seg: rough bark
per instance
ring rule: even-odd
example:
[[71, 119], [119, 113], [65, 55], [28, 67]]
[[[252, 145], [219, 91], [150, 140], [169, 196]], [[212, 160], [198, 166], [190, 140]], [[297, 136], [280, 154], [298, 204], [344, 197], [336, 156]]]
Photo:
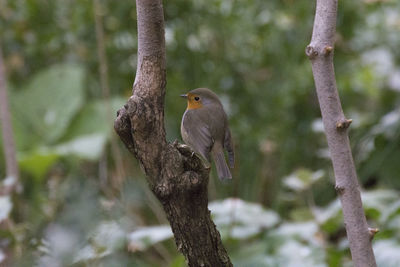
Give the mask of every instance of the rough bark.
[[133, 94], [125, 106], [118, 111], [114, 126], [116, 131], [127, 148], [138, 160], [147, 177], [151, 189], [160, 201], [170, 223], [178, 250], [182, 252], [189, 266], [232, 266], [226, 251], [222, 244], [220, 235], [211, 219], [208, 204], [207, 186], [209, 177], [209, 170], [205, 169], [200, 159], [192, 153], [191, 149], [176, 142], [172, 144], [166, 142], [164, 124], [164, 100], [166, 80], [165, 58], [164, 23], [162, 4], [161, 0], [136, 0], [138, 27], [138, 61], [136, 77], [133, 87]]
[[353, 261], [355, 266], [359, 267], [363, 266], [376, 266], [375, 258], [373, 253], [371, 241], [374, 233], [373, 229], [369, 229], [367, 223], [362, 204], [360, 193], [360, 189], [350, 147], [348, 135], [348, 128], [351, 123], [351, 120], [346, 119], [343, 112], [336, 85], [333, 62], [335, 32], [336, 28], [337, 6], [337, 0], [317, 0], [315, 17], [312, 37], [311, 42], [306, 49], [306, 54], [310, 59], [324, 126], [333, 165], [335, 175], [336, 183], [335, 187], [340, 199], [342, 205], [344, 221]]
[[9, 183], [5, 183], [0, 189], [0, 195], [10, 194], [14, 189], [18, 183], [19, 173], [18, 163], [17, 163], [15, 146], [11, 121], [8, 99], [6, 83], [5, 70], [3, 60], [2, 52], [0, 47], [0, 122], [2, 130], [3, 144], [6, 166], [6, 176], [11, 178]]

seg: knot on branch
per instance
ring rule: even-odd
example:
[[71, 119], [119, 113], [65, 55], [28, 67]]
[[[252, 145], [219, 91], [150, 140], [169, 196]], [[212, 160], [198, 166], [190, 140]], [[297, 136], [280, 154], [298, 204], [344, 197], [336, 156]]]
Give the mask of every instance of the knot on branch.
[[325, 46], [323, 52], [324, 55], [327, 56], [333, 51], [333, 47], [331, 46]]
[[153, 189], [154, 194], [160, 199], [166, 199], [171, 195], [172, 191], [172, 184], [168, 181], [164, 179], [156, 185]]
[[210, 168], [205, 165], [202, 160], [189, 146], [178, 143], [176, 140], [173, 145], [180, 153], [183, 157], [183, 167], [185, 172], [182, 176], [181, 182], [186, 185], [187, 188], [191, 188], [199, 186], [205, 184], [207, 187]]
[[135, 99], [137, 97], [131, 96], [128, 101], [124, 106], [124, 107], [127, 111], [130, 116], [130, 117], [136, 112], [137, 106]]
[[134, 142], [131, 133], [131, 124], [126, 105], [125, 106], [117, 111], [117, 117], [114, 122], [114, 129], [121, 139], [130, 152], [136, 156], [136, 150], [135, 152]]
[[183, 168], [183, 159], [181, 155], [177, 149], [173, 146], [171, 144], [167, 144], [164, 148], [161, 153], [161, 175], [157, 178], [159, 178], [155, 183], [152, 189], [156, 196], [160, 199], [165, 199], [169, 197], [173, 192], [176, 186], [176, 182], [179, 176], [181, 176], [184, 171]]
[[194, 171], [200, 170], [204, 167], [202, 159], [192, 150], [192, 148], [185, 144], [181, 144], [176, 141], [173, 144], [182, 155], [184, 156], [185, 160], [185, 169], [190, 170], [196, 170]]
[[352, 119], [343, 119], [339, 121], [336, 124], [336, 128], [339, 130], [343, 130], [348, 128], [352, 122]]
[[345, 189], [344, 187], [340, 185], [336, 185], [335, 188], [335, 189], [338, 194], [338, 195], [342, 195], [344, 193]]
[[181, 177], [180, 175], [179, 183], [180, 185], [185, 191], [192, 192], [198, 189], [206, 182], [208, 182], [208, 179], [204, 179], [204, 176], [203, 176], [196, 172], [192, 171], [186, 171]]
[[310, 60], [314, 58], [318, 55], [318, 51], [316, 50], [314, 46], [310, 45], [309, 44], [306, 48], [305, 52], [307, 56], [308, 56]]
[[307, 46], [305, 52], [307, 56], [308, 56], [310, 60], [313, 59], [319, 55], [317, 54], [320, 54], [324, 56], [329, 56], [333, 50], [333, 47], [329, 45], [325, 46], [322, 50], [321, 52], [321, 48], [319, 53], [318, 50], [318, 49], [312, 45], [311, 44]]
[[174, 177], [182, 173], [183, 173], [183, 158], [180, 152], [171, 144], [167, 144], [162, 153], [161, 159], [162, 161], [162, 167], [164, 170], [163, 175], [167, 176], [168, 177]]
[[380, 231], [379, 230], [378, 228], [368, 228], [369, 235], [370, 237], [370, 241], [374, 238], [375, 234], [376, 234]]
[[163, 114], [162, 109], [160, 110], [158, 101], [158, 97], [150, 98], [142, 98], [134, 94], [128, 101], [125, 107], [129, 116], [131, 124], [131, 133], [135, 135], [135, 139], [139, 137], [142, 140], [148, 140], [154, 137], [159, 140], [166, 134], [163, 127]]
[[208, 182], [209, 169], [205, 168], [201, 160], [188, 145], [180, 144], [176, 141], [175, 142], [164, 147], [161, 156], [161, 174], [158, 181], [157, 180], [153, 187], [153, 191], [159, 199], [167, 199], [171, 194], [184, 193], [190, 193], [204, 186], [206, 189]]

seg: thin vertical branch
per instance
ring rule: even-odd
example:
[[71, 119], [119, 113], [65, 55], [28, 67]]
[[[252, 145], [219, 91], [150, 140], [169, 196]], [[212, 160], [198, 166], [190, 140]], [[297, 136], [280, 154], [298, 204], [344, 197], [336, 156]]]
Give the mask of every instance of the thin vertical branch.
[[[97, 51], [99, 62], [99, 69], [100, 83], [102, 91], [102, 96], [106, 104], [107, 120], [111, 122], [113, 119], [111, 103], [110, 96], [110, 92], [108, 70], [108, 65], [105, 47], [104, 29], [103, 28], [101, 7], [100, 0], [93, 0], [93, 4], [95, 23], [96, 35], [97, 47]], [[122, 154], [119, 148], [114, 135], [112, 133], [110, 142], [111, 144], [111, 152], [113, 156], [115, 162], [117, 177], [116, 185], [118, 188], [122, 185], [122, 181], [126, 176], [123, 164]]]
[[306, 49], [306, 53], [312, 64], [312, 69], [326, 135], [333, 165], [336, 182], [336, 190], [338, 194], [342, 205], [344, 221], [353, 261], [355, 266], [359, 267], [372, 266], [376, 266], [376, 264], [371, 242], [371, 232], [368, 227], [362, 204], [357, 176], [350, 146], [348, 135], [348, 128], [352, 121], [344, 116], [336, 84], [333, 62], [334, 46], [334, 41], [336, 30], [337, 4], [337, 0], [317, 0], [315, 17], [312, 37], [311, 42]]
[[96, 36], [97, 46], [97, 51], [99, 62], [99, 67], [100, 83], [102, 91], [102, 95], [105, 99], [109, 99], [110, 95], [109, 83], [108, 70], [108, 64], [105, 49], [104, 31], [103, 27], [102, 18], [102, 14], [100, 0], [93, 0], [94, 15], [95, 21]]
[[5, 183], [1, 189], [0, 194], [10, 194], [15, 188], [18, 183], [19, 179], [19, 170], [17, 161], [16, 156], [16, 152], [12, 126], [7, 92], [5, 70], [1, 46], [0, 47], [0, 120], [2, 131], [4, 153], [5, 157], [6, 165], [6, 175], [10, 182]]

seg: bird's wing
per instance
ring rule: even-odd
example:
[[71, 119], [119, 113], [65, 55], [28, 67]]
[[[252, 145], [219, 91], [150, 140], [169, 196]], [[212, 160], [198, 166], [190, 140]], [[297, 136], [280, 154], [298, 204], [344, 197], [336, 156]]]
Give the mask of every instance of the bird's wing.
[[194, 113], [190, 112], [186, 112], [184, 116], [182, 125], [186, 134], [184, 141], [190, 146], [198, 153], [204, 158], [210, 162], [210, 152], [214, 142], [207, 124], [201, 121], [199, 117]]
[[224, 140], [224, 147], [227, 151], [228, 152], [228, 156], [230, 168], [233, 168], [234, 166], [235, 159], [233, 142], [232, 139], [230, 130], [228, 126], [226, 128]]

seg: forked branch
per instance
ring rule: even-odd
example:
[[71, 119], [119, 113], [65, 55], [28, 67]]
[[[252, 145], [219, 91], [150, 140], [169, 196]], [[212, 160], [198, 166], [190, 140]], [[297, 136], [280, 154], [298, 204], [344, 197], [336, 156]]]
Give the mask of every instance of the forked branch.
[[222, 244], [220, 235], [211, 219], [208, 204], [207, 186], [209, 177], [209, 170], [205, 169], [200, 159], [194, 156], [190, 148], [176, 142], [172, 144], [167, 143], [165, 136], [164, 121], [164, 100], [166, 80], [165, 58], [164, 23], [162, 4], [161, 0], [136, 0], [138, 24], [138, 61], [136, 77], [132, 95], [125, 106], [119, 110], [115, 121], [114, 128], [127, 148], [138, 160], [146, 175], [151, 189], [162, 204], [173, 231], [178, 250], [183, 253], [189, 266], [207, 266], [211, 267], [226, 266], [232, 266], [226, 251]]

